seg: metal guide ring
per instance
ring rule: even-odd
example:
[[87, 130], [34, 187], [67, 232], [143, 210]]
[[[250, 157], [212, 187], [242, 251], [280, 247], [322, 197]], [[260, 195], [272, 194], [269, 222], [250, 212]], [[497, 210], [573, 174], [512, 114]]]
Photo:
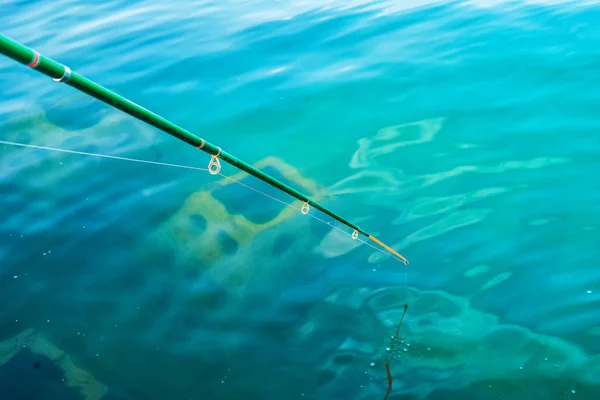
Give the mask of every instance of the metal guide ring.
[[358, 237], [358, 230], [354, 230], [352, 234], [352, 239], [356, 240]]
[[221, 166], [219, 160], [216, 156], [212, 156], [208, 166], [209, 173], [213, 175], [215, 175], [219, 173], [221, 169]]
[[310, 209], [308, 202], [305, 202], [302, 207], [301, 210], [301, 212], [305, 215], [307, 215], [309, 211], [309, 207]]

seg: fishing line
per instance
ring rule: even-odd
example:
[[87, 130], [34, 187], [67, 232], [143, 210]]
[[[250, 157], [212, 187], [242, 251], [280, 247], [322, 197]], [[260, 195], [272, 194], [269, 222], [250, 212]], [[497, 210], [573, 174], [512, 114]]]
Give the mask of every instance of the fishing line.
[[[297, 211], [302, 212], [301, 208], [299, 208], [291, 204], [269, 195], [259, 190], [225, 175], [219, 173], [219, 175], [229, 180], [247, 188], [263, 195]], [[309, 213], [308, 216], [324, 224], [329, 226], [334, 229], [351, 238], [352, 238], [352, 234], [345, 231], [329, 222]], [[404, 265], [404, 261], [392, 254], [385, 252], [360, 238], [355, 238], [360, 242], [383, 254], [403, 263]]]
[[52, 151], [75, 154], [99, 157], [127, 161], [141, 163], [152, 164], [179, 168], [206, 171], [209, 169], [207, 168], [195, 167], [176, 164], [172, 164], [153, 161], [122, 157], [103, 154], [78, 151], [34, 145], [12, 142], [0, 140], [0, 144], [4, 144], [8, 145], [24, 147]]
[[[178, 164], [166, 163], [133, 158], [116, 156], [98, 153], [94, 153], [72, 150], [43, 146], [34, 145], [8, 141], [0, 140], [0, 144], [10, 145], [12, 146], [28, 148], [80, 155], [112, 159], [140, 163], [187, 169], [199, 171], [208, 171], [208, 168], [196, 167]], [[230, 181], [246, 188], [254, 191], [262, 195], [297, 211], [302, 212], [302, 209], [275, 197], [261, 191], [251, 186], [241, 182], [229, 176], [223, 174], [219, 172], [218, 175]], [[312, 214], [308, 213], [307, 215], [318, 221], [335, 229], [345, 235], [352, 238], [352, 234], [349, 233], [327, 221], [324, 220]], [[360, 242], [381, 253], [403, 263], [403, 260], [376, 247], [360, 238], [355, 238]]]

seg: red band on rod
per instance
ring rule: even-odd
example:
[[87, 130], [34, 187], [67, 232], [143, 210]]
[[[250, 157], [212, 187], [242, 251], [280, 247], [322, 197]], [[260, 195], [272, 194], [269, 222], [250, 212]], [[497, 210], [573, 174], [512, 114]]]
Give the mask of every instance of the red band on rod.
[[35, 68], [39, 65], [40, 60], [40, 56], [38, 52], [36, 51], [34, 51], [34, 57], [32, 61], [26, 67]]

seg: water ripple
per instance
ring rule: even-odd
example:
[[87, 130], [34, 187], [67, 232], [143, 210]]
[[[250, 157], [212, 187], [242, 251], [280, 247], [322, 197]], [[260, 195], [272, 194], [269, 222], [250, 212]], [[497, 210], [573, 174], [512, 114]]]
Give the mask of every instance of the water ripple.
[[[599, 50], [598, 6], [588, 2], [420, 1], [300, 1], [234, 0], [168, 4], [150, 0], [92, 2], [88, 3], [9, 1], [0, 4], [3, 32], [208, 139], [234, 155], [280, 176], [404, 253], [412, 263], [405, 268], [322, 224], [236, 186], [226, 186], [207, 173], [0, 145], [0, 344], [24, 331], [61, 349], [86, 376], [107, 386], [110, 398], [380, 398], [387, 386], [382, 355], [406, 303], [410, 307], [401, 332], [407, 345], [393, 362], [394, 394], [422, 398], [528, 398], [562, 396], [567, 388], [577, 389], [577, 398], [594, 398], [600, 384], [598, 305], [600, 289], [596, 232], [600, 213], [597, 106], [600, 94], [596, 89]], [[0, 129], [2, 140], [204, 167], [207, 155], [5, 58], [0, 58]], [[243, 182], [269, 191], [251, 178]], [[234, 174], [236, 169], [225, 164], [223, 173]], [[256, 385], [266, 379], [274, 385]]]

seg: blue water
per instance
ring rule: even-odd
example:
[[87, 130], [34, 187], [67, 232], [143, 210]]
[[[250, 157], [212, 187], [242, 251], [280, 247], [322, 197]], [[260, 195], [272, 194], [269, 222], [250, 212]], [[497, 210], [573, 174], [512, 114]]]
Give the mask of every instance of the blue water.
[[[279, 177], [393, 246], [411, 261], [408, 267], [316, 220], [249, 189], [203, 172], [0, 144], [0, 399], [382, 399], [387, 389], [384, 354], [406, 303], [409, 308], [401, 330], [402, 342], [392, 355], [393, 399], [596, 399], [600, 397], [600, 283], [598, 225], [600, 218], [600, 118], [598, 67], [600, 63], [600, 6], [578, 2], [511, 2], [479, 1], [444, 3], [368, 1], [180, 1], [36, 2], [8, 0], [0, 4], [0, 32], [35, 49], [207, 139], [232, 154]], [[5, 57], [0, 57], [0, 140], [206, 168], [209, 156], [163, 133]], [[291, 204], [294, 200], [249, 177], [241, 182]], [[231, 177], [238, 171], [224, 164], [222, 173]], [[329, 222], [327, 217], [312, 209], [310, 214]]]

